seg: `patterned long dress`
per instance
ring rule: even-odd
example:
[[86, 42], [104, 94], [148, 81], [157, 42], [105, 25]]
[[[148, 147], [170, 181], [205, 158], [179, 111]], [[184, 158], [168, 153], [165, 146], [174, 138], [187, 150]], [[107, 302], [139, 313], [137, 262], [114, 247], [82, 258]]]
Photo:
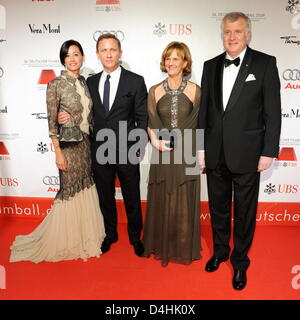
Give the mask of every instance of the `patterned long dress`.
[[60, 189], [55, 198], [51, 211], [36, 229], [30, 234], [17, 236], [11, 247], [10, 262], [23, 261], [31, 261], [37, 263], [44, 261], [49, 261], [53, 262], [63, 260], [81, 259], [85, 260], [90, 257], [99, 257], [101, 253], [100, 247], [105, 236], [103, 217], [100, 210], [97, 191], [92, 177], [89, 132], [89, 124], [91, 120], [91, 113], [92, 103], [85, 80], [82, 76], [74, 78], [63, 71], [61, 75], [49, 83], [47, 89], [47, 103], [50, 138], [59, 138], [59, 125], [57, 121], [57, 112], [63, 110], [71, 114], [71, 121], [80, 126], [84, 139], [80, 142], [66, 142], [61, 148], [67, 160], [68, 168], [67, 172], [59, 171], [60, 179]]

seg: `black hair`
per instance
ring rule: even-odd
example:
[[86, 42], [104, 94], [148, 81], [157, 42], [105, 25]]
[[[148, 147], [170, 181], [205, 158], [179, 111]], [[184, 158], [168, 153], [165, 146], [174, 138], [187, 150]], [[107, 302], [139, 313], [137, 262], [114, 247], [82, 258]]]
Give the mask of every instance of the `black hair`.
[[62, 65], [65, 65], [65, 59], [68, 53], [70, 46], [74, 45], [75, 47], [76, 45], [83, 56], [84, 54], [82, 47], [80, 43], [74, 40], [66, 40], [62, 45], [60, 49], [60, 60]]

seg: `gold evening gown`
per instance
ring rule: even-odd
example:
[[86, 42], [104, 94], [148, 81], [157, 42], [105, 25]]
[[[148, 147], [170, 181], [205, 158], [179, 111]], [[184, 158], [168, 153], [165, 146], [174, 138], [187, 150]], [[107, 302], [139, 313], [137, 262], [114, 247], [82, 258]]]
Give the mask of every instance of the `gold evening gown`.
[[83, 140], [79, 142], [66, 142], [61, 147], [68, 163], [68, 170], [64, 172], [60, 170], [60, 189], [55, 198], [51, 211], [31, 234], [17, 236], [11, 247], [10, 262], [23, 261], [31, 261], [37, 263], [44, 261], [49, 261], [53, 262], [63, 260], [81, 259], [85, 260], [90, 257], [99, 257], [101, 253], [100, 247], [105, 236], [103, 218], [100, 210], [97, 191], [92, 177], [89, 132], [89, 124], [91, 120], [92, 105], [85, 79], [81, 76], [77, 79], [72, 77], [63, 71], [61, 76], [50, 82], [47, 89], [47, 103], [50, 137], [59, 138], [59, 126], [57, 122], [57, 112], [62, 109], [70, 113], [75, 124], [80, 126], [83, 136]]

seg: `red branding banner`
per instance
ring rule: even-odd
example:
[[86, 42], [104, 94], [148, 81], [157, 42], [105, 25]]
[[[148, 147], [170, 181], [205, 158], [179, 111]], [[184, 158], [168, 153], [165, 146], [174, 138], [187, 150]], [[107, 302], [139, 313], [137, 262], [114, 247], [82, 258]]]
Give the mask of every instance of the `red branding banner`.
[[120, 0], [98, 0], [97, 2], [96, 0], [96, 5], [109, 5], [120, 4]]
[[295, 152], [294, 148], [290, 147], [285, 147], [281, 148], [279, 155], [277, 159], [279, 161], [297, 161], [296, 153]]
[[[0, 199], [0, 218], [15, 218], [22, 217], [38, 219], [42, 219], [50, 213], [53, 202], [53, 198], [14, 197], [6, 197], [2, 196]], [[257, 214], [257, 225], [286, 226], [300, 226], [300, 203], [274, 202], [259, 202]], [[206, 225], [210, 225], [210, 219], [209, 206], [207, 201], [201, 202], [200, 209], [200, 216], [201, 224]], [[118, 221], [121, 223], [127, 223], [124, 204], [122, 200], [117, 200], [118, 216]], [[143, 216], [145, 216], [146, 208], [146, 201], [142, 201]]]
[[38, 84], [43, 85], [43, 84], [47, 84], [51, 81], [56, 78], [56, 76], [54, 70], [48, 69], [44, 69], [46, 70], [42, 70], [42, 71], [39, 78]]
[[9, 153], [4, 143], [5, 142], [1, 142], [0, 140], [0, 155], [9, 155]]

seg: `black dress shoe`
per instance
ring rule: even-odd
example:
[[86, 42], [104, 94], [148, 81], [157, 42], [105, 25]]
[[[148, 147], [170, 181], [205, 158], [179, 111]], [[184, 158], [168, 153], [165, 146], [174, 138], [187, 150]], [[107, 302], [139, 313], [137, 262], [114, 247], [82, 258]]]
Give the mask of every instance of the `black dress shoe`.
[[131, 244], [133, 245], [135, 254], [140, 257], [142, 256], [144, 252], [144, 248], [143, 243], [139, 240]]
[[205, 271], [209, 272], [213, 272], [217, 270], [219, 267], [220, 263], [228, 260], [228, 257], [220, 258], [213, 256], [207, 263], [205, 269]]
[[111, 244], [117, 242], [117, 239], [113, 240], [109, 238], [105, 238], [103, 242], [102, 243], [101, 248], [102, 254], [107, 252], [108, 251], [109, 251]]
[[247, 270], [234, 270], [234, 274], [232, 283], [235, 290], [243, 290], [241, 289], [245, 288], [247, 282], [246, 271]]

